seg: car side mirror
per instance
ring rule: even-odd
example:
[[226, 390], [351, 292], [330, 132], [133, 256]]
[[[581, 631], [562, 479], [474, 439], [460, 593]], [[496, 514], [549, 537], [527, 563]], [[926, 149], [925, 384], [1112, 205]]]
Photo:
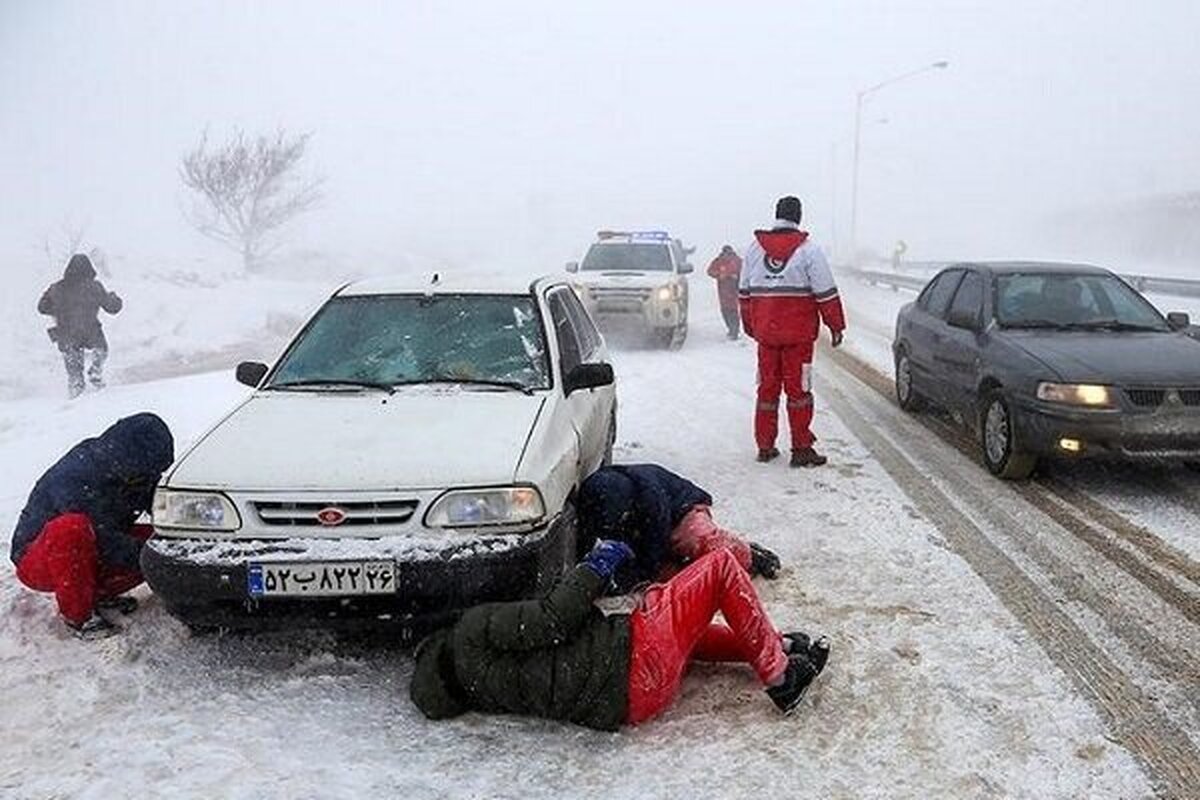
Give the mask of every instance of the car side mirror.
[[689, 274], [694, 272], [694, 266], [689, 262], [685, 262], [680, 265], [678, 270], [679, 274]]
[[1176, 331], [1185, 331], [1191, 326], [1189, 314], [1181, 312], [1171, 312], [1167, 314], [1167, 321], [1170, 328]]
[[579, 269], [579, 263], [574, 261], [565, 263], [565, 268], [566, 272], [571, 273], [577, 273]]
[[268, 365], [258, 362], [246, 361], [238, 364], [236, 371], [236, 378], [238, 382], [252, 388], [257, 388], [264, 378], [268, 371]]
[[579, 390], [597, 388], [611, 385], [615, 382], [615, 378], [612, 366], [606, 363], [585, 363], [578, 365], [564, 377], [564, 391], [567, 396]]
[[979, 332], [980, 328], [977, 314], [959, 309], [949, 311], [947, 318], [947, 324], [953, 327], [969, 330], [975, 332]]

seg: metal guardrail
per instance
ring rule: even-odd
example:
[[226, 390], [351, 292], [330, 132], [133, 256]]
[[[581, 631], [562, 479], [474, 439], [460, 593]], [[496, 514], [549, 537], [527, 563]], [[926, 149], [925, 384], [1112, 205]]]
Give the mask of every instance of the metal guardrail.
[[[1119, 275], [1138, 291], [1182, 297], [1200, 297], [1200, 280], [1191, 280], [1132, 274]], [[919, 292], [928, 282], [932, 276], [916, 275], [873, 270], [863, 270], [850, 267], [844, 267], [840, 270], [872, 285], [890, 286], [893, 290], [904, 289]]]

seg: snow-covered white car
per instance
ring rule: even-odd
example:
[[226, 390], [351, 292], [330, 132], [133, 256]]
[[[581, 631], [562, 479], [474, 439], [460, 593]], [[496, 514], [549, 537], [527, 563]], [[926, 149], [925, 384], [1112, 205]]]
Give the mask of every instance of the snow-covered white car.
[[600, 231], [597, 240], [589, 249], [582, 262], [569, 262], [565, 268], [575, 276], [575, 288], [591, 314], [603, 325], [609, 322], [633, 322], [644, 326], [659, 345], [671, 348], [682, 347], [687, 335], [689, 297], [687, 275], [693, 271], [680, 242], [663, 231], [628, 232]]
[[341, 288], [313, 315], [274, 365], [241, 363], [237, 379], [256, 389], [179, 458], [157, 488], [152, 514], [156, 535], [145, 547], [141, 563], [147, 580], [171, 613], [195, 628], [256, 626], [266, 621], [391, 620], [410, 630], [476, 602], [525, 596], [553, 581], [579, 555], [572, 496], [584, 478], [611, 458], [616, 422], [615, 384], [604, 341], [569, 284], [549, 278], [530, 283], [513, 279], [440, 280], [426, 282], [371, 280]]

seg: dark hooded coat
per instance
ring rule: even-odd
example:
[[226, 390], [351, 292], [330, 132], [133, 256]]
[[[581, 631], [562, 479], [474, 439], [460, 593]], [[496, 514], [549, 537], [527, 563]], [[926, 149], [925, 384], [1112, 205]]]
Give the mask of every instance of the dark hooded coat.
[[642, 582], [655, 580], [670, 557], [670, 534], [687, 513], [696, 505], [712, 505], [713, 499], [707, 492], [690, 481], [660, 466], [652, 464], [631, 464], [603, 467], [584, 481], [579, 492], [578, 509], [580, 531], [586, 542], [598, 539], [613, 539], [627, 542], [636, 554], [635, 560], [622, 566], [618, 572], [617, 583], [624, 590]]
[[140, 413], [118, 421], [99, 436], [81, 441], [49, 469], [36, 483], [20, 516], [13, 536], [10, 554], [13, 562], [18, 563], [25, 551], [51, 519], [66, 513], [83, 513], [90, 519], [96, 539], [101, 564], [137, 569], [142, 542], [128, 534], [139, 514], [150, 510], [155, 486], [174, 458], [173, 438], [166, 424], [155, 414]]
[[566, 575], [545, 597], [526, 601], [485, 604], [468, 609], [454, 626], [431, 635], [418, 646], [409, 695], [420, 710], [430, 719], [444, 719], [470, 711], [519, 714], [567, 721], [602, 730], [616, 730], [627, 713], [630, 652], [629, 617], [621, 615], [605, 616], [592, 603], [603, 593], [606, 582], [582, 564]]
[[101, 309], [110, 314], [117, 314], [122, 309], [122, 300], [117, 294], [108, 291], [96, 278], [96, 273], [89, 258], [81, 253], [71, 257], [61, 280], [54, 283], [45, 291], [38, 304], [39, 313], [55, 317], [56, 324], [51, 333], [52, 338], [62, 349], [73, 347], [92, 349], [108, 348], [98, 316]]

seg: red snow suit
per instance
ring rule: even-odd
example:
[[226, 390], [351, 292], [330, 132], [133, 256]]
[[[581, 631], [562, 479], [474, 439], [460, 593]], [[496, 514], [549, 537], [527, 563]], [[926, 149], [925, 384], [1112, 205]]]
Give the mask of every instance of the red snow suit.
[[844, 313], [829, 265], [820, 249], [808, 241], [808, 233], [789, 227], [778, 227], [772, 230], [755, 231], [756, 241], [748, 248], [739, 287], [740, 303], [744, 329], [758, 344], [758, 393], [755, 420], [755, 438], [760, 450], [774, 447], [778, 432], [778, 408], [781, 391], [787, 391], [792, 449], [810, 448], [813, 440], [810, 428], [813, 414], [810, 371], [814, 345], [822, 322], [834, 332], [845, 328]]
[[[640, 607], [630, 617], [631, 639], [627, 723], [635, 724], [657, 716], [673, 704], [690, 660], [749, 663], [765, 686], [777, 679], [787, 669], [788, 659], [783, 649], [781, 634], [774, 628], [753, 587], [749, 577], [732, 552], [722, 549], [702, 556], [665, 583], [651, 585]], [[718, 610], [726, 622], [722, 623], [712, 621]]]
[[742, 267], [742, 260], [733, 252], [720, 255], [712, 261], [707, 271], [708, 275], [717, 281], [718, 296], [721, 309], [737, 309], [739, 304], [738, 289], [738, 283]]
[[[54, 593], [62, 616], [71, 623], [81, 624], [93, 614], [97, 600], [115, 597], [125, 593], [142, 583], [143, 577], [137, 569], [101, 564], [91, 520], [86, 514], [68, 513], [51, 518], [25, 550], [18, 563], [16, 573], [22, 584], [37, 591]], [[147, 525], [134, 525], [128, 534], [142, 541], [149, 539], [154, 529]]]

